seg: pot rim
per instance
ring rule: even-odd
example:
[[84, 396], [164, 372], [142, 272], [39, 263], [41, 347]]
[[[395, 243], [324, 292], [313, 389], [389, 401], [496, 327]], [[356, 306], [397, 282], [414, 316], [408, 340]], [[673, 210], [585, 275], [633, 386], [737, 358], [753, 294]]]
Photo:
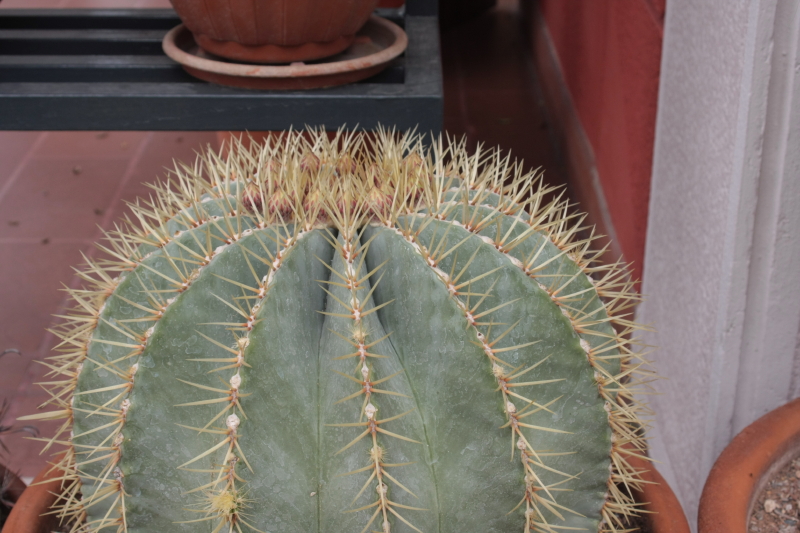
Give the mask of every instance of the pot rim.
[[779, 470], [800, 451], [800, 397], [766, 414], [742, 430], [729, 444], [715, 462], [707, 479], [699, 502], [698, 521], [698, 533], [746, 533], [748, 526], [748, 520], [757, 496], [771, 474]]

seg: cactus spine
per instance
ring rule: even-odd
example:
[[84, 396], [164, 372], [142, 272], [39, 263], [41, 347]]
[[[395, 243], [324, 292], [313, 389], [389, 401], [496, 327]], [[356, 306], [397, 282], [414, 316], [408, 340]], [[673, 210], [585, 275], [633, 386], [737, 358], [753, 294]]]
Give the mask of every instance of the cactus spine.
[[382, 133], [376, 136], [287, 133], [262, 147], [247, 148], [236, 142], [225, 157], [208, 151], [191, 167], [179, 165], [168, 182], [155, 185], [155, 197], [131, 207], [137, 220], [107, 234], [106, 259], [90, 262], [81, 273], [87, 288], [71, 291], [76, 306], [55, 331], [63, 341], [47, 365], [58, 378], [46, 384], [54, 409], [28, 419], [65, 419], [48, 446], [63, 445], [57, 464], [66, 474], [57, 513], [77, 531], [357, 532], [621, 531], [638, 509], [629, 492], [641, 482], [626, 457], [643, 454], [641, 406], [634, 398], [648, 375], [628, 339], [637, 326], [627, 318], [637, 297], [622, 265], [599, 266], [589, 238], [580, 238], [582, 220], [534, 174], [494, 151], [468, 155], [463, 144], [438, 142], [426, 150], [417, 136]]

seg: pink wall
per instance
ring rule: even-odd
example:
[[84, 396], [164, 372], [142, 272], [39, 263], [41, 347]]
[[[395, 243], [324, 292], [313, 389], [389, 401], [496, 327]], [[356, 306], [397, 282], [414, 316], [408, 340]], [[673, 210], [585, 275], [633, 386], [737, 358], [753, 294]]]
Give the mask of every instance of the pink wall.
[[578, 115], [594, 152], [599, 176], [619, 244], [627, 261], [634, 261], [634, 275], [641, 280], [644, 252], [655, 126], [660, 61], [663, 36], [664, 0], [541, 0], [540, 9], [556, 50], [562, 71]]

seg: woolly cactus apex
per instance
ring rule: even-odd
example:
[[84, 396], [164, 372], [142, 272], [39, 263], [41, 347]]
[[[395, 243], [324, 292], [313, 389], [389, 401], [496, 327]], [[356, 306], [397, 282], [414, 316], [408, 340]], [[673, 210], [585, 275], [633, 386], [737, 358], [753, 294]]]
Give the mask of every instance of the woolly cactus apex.
[[165, 532], [443, 532], [621, 531], [638, 511], [629, 491], [641, 482], [626, 458], [644, 453], [642, 407], [635, 399], [648, 375], [628, 340], [637, 326], [627, 318], [637, 297], [622, 265], [600, 266], [580, 221], [541, 179], [494, 151], [468, 155], [463, 144], [439, 142], [425, 150], [417, 136], [382, 133], [372, 136], [287, 133], [263, 146], [247, 148], [236, 142], [225, 157], [209, 151], [192, 166], [179, 166], [167, 182], [155, 186], [155, 199], [132, 206], [136, 221], [107, 234], [105, 260], [90, 262], [82, 274], [87, 288], [71, 291], [76, 306], [56, 331], [63, 341], [47, 366], [61, 379], [47, 383], [52, 410], [29, 418], [65, 420], [49, 445], [64, 445], [58, 464], [67, 474], [57, 512], [76, 531]]

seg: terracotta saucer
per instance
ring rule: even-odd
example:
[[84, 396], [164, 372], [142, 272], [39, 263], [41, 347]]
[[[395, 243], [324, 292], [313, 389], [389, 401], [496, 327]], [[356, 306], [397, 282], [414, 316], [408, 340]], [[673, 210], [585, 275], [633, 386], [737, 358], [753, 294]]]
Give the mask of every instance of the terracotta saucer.
[[407, 47], [408, 39], [403, 29], [386, 19], [373, 15], [358, 33], [352, 45], [340, 54], [310, 63], [293, 63], [289, 65], [262, 65], [233, 62], [207, 53], [197, 45], [190, 31], [182, 24], [170, 30], [164, 38], [162, 45], [166, 55], [182, 65], [188, 73], [203, 80], [222, 85], [251, 89], [294, 90], [328, 87], [355, 82], [374, 75], [388, 66], [389, 62], [401, 54]]

